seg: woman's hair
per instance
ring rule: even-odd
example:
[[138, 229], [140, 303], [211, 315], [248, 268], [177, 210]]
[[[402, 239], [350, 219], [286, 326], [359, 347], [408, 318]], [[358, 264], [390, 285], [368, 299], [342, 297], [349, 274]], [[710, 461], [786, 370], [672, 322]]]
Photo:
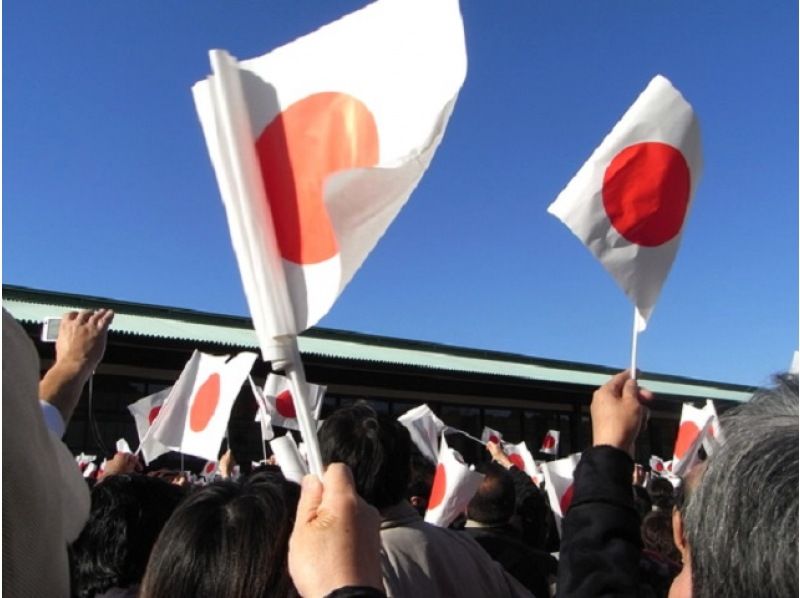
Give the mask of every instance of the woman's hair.
[[274, 472], [262, 472], [242, 482], [223, 481], [215, 482], [192, 493], [173, 514], [165, 526], [152, 552], [139, 596], [158, 598], [191, 598], [203, 596], [225, 596], [231, 598], [285, 597], [293, 588], [287, 569], [288, 541], [294, 523], [299, 487]]
[[184, 490], [163, 480], [139, 475], [114, 475], [105, 478], [94, 486], [91, 493], [91, 509], [89, 519], [80, 535], [70, 548], [72, 585], [74, 595], [80, 598], [90, 598], [113, 587], [123, 588], [140, 583], [143, 576], [151, 550], [162, 528], [184, 495]]

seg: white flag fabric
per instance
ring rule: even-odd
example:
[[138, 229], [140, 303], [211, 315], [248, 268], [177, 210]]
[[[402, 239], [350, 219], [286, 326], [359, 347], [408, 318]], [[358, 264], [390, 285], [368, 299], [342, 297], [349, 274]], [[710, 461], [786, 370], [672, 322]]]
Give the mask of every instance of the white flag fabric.
[[116, 448], [115, 446], [117, 452], [132, 454], [132, 452], [128, 443], [124, 438], [119, 438], [116, 443]]
[[560, 431], [556, 430], [548, 430], [543, 439], [541, 447], [539, 451], [540, 453], [552, 455], [557, 455], [560, 441]]
[[91, 463], [92, 463], [97, 459], [97, 455], [88, 455], [82, 452], [75, 457], [77, 463], [80, 469], [83, 470]]
[[638, 98], [548, 209], [576, 235], [605, 267], [636, 307], [638, 329], [643, 331], [677, 253], [683, 228], [702, 170], [700, 130], [692, 108], [666, 78], [658, 74]]
[[400, 423], [408, 429], [412, 441], [424, 456], [433, 463], [438, 463], [438, 439], [445, 430], [445, 425], [433, 412], [426, 403], [408, 411], [397, 418]]
[[702, 445], [708, 454], [712, 454], [716, 442], [722, 442], [722, 436], [716, 411], [712, 401], [707, 400], [703, 408], [699, 409], [685, 402], [682, 407], [681, 419], [673, 453], [673, 474], [677, 476], [684, 476], [699, 460], [699, 450]]
[[581, 453], [576, 453], [562, 459], [543, 463], [541, 467], [545, 480], [545, 489], [547, 493], [551, 509], [554, 514], [558, 531], [561, 533], [561, 521], [565, 515], [571, 503], [573, 494], [574, 471], [580, 461]]
[[255, 421], [260, 423], [260, 429], [262, 438], [262, 442], [267, 442], [275, 437], [274, 431], [271, 425], [272, 421], [262, 389], [255, 383], [251, 376], [248, 378], [257, 406]]
[[228, 355], [216, 356], [195, 351], [188, 362], [152, 425], [150, 433], [157, 441], [173, 450], [213, 461], [217, 459], [234, 402], [257, 357], [255, 353], [243, 352], [230, 359]]
[[302, 456], [296, 443], [289, 432], [286, 435], [276, 438], [269, 443], [275, 457], [276, 461], [286, 479], [301, 484], [304, 476], [308, 474], [308, 467], [306, 462]]
[[[295, 430], [300, 430], [290, 379], [278, 374], [270, 373], [267, 378], [264, 389], [261, 394], [263, 401], [263, 407], [269, 417], [270, 426], [278, 426]], [[327, 387], [307, 383], [305, 394], [309, 401], [311, 414], [314, 420], [318, 421]], [[256, 415], [256, 421], [264, 422], [261, 416], [261, 408]], [[259, 389], [256, 385], [254, 392]]]
[[510, 461], [519, 469], [529, 475], [537, 486], [542, 482], [542, 474], [539, 467], [536, 463], [525, 442], [523, 441], [517, 444], [507, 444], [502, 447], [508, 456]]
[[484, 475], [471, 470], [463, 461], [459, 453], [453, 449], [449, 448], [443, 434], [440, 444], [439, 456], [427, 509], [424, 520], [429, 523], [442, 527], [447, 527], [455, 520], [458, 515], [465, 512], [467, 506], [484, 479]]
[[490, 441], [499, 444], [503, 441], [503, 437], [502, 433], [487, 426], [484, 426], [481, 436], [481, 441], [485, 444]]
[[265, 360], [286, 359], [285, 339], [305, 330], [326, 314], [409, 197], [429, 165], [440, 142], [466, 74], [466, 50], [458, 0], [381, 0], [258, 58], [238, 62], [224, 51], [211, 51], [213, 74], [193, 87], [195, 103], [219, 185], [247, 299]]
[[158, 441], [150, 432], [150, 428], [160, 412], [173, 387], [170, 386], [160, 391], [142, 398], [128, 406], [128, 410], [134, 418], [140, 443], [139, 448], [148, 464], [160, 456], [171, 450]]

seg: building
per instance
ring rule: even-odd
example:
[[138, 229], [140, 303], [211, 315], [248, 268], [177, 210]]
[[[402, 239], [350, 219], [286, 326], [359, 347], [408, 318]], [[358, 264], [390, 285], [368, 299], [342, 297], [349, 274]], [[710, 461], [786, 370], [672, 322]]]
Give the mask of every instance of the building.
[[[591, 442], [588, 409], [593, 390], [617, 371], [598, 366], [313, 327], [298, 339], [308, 381], [328, 386], [322, 418], [339, 406], [366, 398], [377, 410], [395, 416], [426, 402], [445, 423], [479, 437], [484, 425], [502, 431], [507, 441], [525, 440], [534, 454], [548, 429], [561, 430], [560, 456], [579, 451]], [[3, 285], [3, 306], [27, 329], [40, 354], [43, 373], [54, 361], [54, 344], [40, 341], [43, 319], [57, 317], [70, 310], [110, 307], [116, 312], [104, 360], [83, 395], [64, 439], [73, 452], [103, 453], [101, 445], [112, 451], [117, 438], [125, 438], [133, 448], [139, 444], [134, 422], [126, 408], [130, 403], [173, 384], [194, 349], [216, 354], [257, 351], [257, 341], [249, 318], [230, 316]], [[748, 399], [754, 389], [749, 387], [666, 375], [645, 374], [641, 382], [656, 393], [658, 400], [651, 411], [650, 423], [638, 443], [638, 459], [645, 463], [650, 453], [670, 458], [683, 402], [713, 399], [719, 410]], [[230, 441], [241, 463], [262, 457], [259, 427], [254, 421], [256, 406], [247, 384], [236, 400], [229, 428]], [[476, 442], [454, 435], [450, 443], [472, 461], [483, 451]], [[253, 378], [261, 384], [271, 368], [259, 359], [253, 369]]]

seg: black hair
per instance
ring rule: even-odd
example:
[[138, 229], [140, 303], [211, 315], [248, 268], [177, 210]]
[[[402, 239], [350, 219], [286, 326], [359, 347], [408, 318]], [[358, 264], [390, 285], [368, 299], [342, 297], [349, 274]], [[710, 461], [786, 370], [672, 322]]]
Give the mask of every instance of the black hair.
[[672, 520], [672, 516], [671, 512], [660, 510], [662, 511], [652, 511], [643, 518], [640, 530], [644, 548], [676, 563], [681, 563], [681, 555], [674, 543]]
[[509, 473], [496, 462], [480, 463], [475, 469], [486, 476], [469, 503], [467, 509], [467, 516], [474, 521], [487, 525], [503, 525], [509, 522], [515, 511], [516, 493], [513, 479]]
[[199, 596], [224, 596], [234, 598], [254, 598], [286, 596], [293, 588], [288, 572], [288, 542], [295, 516], [298, 487], [274, 472], [262, 472], [242, 482], [217, 481], [194, 492], [181, 504], [167, 523], [152, 552], [140, 594], [149, 598], [193, 598]]
[[319, 432], [319, 437], [322, 460], [325, 465], [335, 462], [345, 463], [352, 471], [358, 494], [368, 503], [379, 509], [394, 505], [404, 498], [408, 487], [410, 463], [410, 437], [406, 427], [387, 415], [379, 414], [365, 402], [360, 401], [352, 405], [339, 409], [326, 419]]
[[106, 477], [95, 485], [91, 492], [91, 508], [88, 522], [70, 549], [71, 572], [73, 595], [83, 598], [90, 598], [113, 587], [125, 588], [141, 582], [151, 550], [160, 531], [184, 495], [185, 490], [160, 479], [139, 475], [113, 475]]
[[648, 490], [653, 506], [662, 510], [671, 511], [675, 503], [675, 490], [671, 482], [664, 478], [655, 477], [651, 482]]

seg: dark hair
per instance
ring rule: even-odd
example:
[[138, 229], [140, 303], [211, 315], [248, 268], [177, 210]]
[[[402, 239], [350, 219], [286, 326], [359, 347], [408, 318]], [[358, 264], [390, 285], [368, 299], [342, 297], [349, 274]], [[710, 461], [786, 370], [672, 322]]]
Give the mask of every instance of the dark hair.
[[633, 485], [632, 490], [635, 508], [639, 517], [640, 522], [646, 515], [652, 511], [652, 503], [649, 493], [642, 487], [637, 485]]
[[83, 598], [90, 598], [113, 587], [126, 588], [141, 581], [153, 546], [159, 533], [185, 493], [184, 489], [160, 479], [137, 475], [111, 475], [97, 483], [91, 491], [91, 508], [88, 522], [79, 536], [70, 548], [73, 595]]
[[796, 374], [776, 377], [776, 387], [757, 392], [751, 400], [723, 414], [719, 420], [725, 440], [708, 460], [700, 483], [689, 495], [683, 508], [684, 528], [691, 556], [693, 598], [709, 598], [715, 596], [798, 596], [798, 380]]
[[296, 512], [297, 486], [270, 472], [263, 472], [243, 482], [218, 481], [196, 490], [181, 504], [167, 523], [152, 552], [140, 595], [144, 597], [165, 598], [193, 598], [199, 596], [223, 596], [237, 598], [285, 596], [293, 589], [287, 567], [288, 543]]
[[662, 478], [653, 478], [648, 489], [648, 492], [654, 507], [663, 510], [670, 511], [675, 504], [675, 490], [672, 484], [669, 480]]
[[514, 482], [509, 473], [499, 464], [492, 462], [483, 462], [476, 467], [477, 471], [484, 474], [485, 478], [469, 503], [467, 509], [467, 518], [486, 525], [498, 525], [507, 524], [513, 515], [515, 510], [516, 495]]
[[335, 462], [345, 463], [352, 471], [358, 493], [368, 503], [379, 509], [393, 505], [404, 498], [408, 486], [410, 454], [410, 437], [406, 428], [400, 423], [386, 415], [379, 415], [366, 402], [360, 401], [352, 405], [339, 409], [326, 419], [319, 432], [319, 438], [322, 460], [325, 465]]
[[644, 548], [676, 563], [681, 563], [681, 556], [674, 542], [671, 512], [665, 511], [652, 511], [646, 515], [642, 521], [641, 528], [641, 535]]

